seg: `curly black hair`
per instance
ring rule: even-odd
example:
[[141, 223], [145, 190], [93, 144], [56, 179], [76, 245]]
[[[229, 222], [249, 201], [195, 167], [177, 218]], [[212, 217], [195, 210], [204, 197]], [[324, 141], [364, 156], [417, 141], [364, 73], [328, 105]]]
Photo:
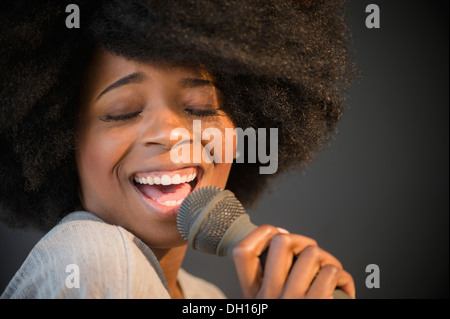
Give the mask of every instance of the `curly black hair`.
[[[305, 167], [336, 131], [337, 121], [341, 117], [345, 95], [355, 71], [348, 49], [349, 31], [345, 21], [344, 2], [340, 0], [185, 0], [163, 1], [142, 0], [126, 1], [69, 1], [79, 6], [81, 27], [70, 29], [65, 26], [66, 13], [65, 9], [69, 2], [48, 0], [44, 1], [17, 1], [1, 5], [0, 28], [0, 124], [0, 220], [13, 227], [32, 226], [46, 231], [80, 204], [77, 192], [78, 182], [74, 157], [77, 105], [83, 74], [95, 47], [99, 45], [120, 56], [139, 61], [159, 61], [202, 65], [214, 74], [224, 95], [225, 107], [237, 127], [275, 127], [279, 129], [278, 174], [294, 168]], [[233, 164], [227, 186], [248, 208], [256, 201], [273, 175], [259, 175], [259, 164]]]

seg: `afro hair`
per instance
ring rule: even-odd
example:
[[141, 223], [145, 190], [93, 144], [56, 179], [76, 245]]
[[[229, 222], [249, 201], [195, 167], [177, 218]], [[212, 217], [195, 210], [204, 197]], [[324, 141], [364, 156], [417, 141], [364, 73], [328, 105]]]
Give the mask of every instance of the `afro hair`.
[[[74, 158], [75, 128], [81, 80], [94, 48], [99, 45], [115, 54], [138, 61], [160, 61], [201, 65], [214, 74], [224, 95], [225, 108], [237, 127], [245, 128], [272, 127], [279, 129], [278, 156], [278, 174], [296, 168], [305, 167], [336, 131], [337, 121], [341, 117], [345, 94], [355, 72], [348, 49], [349, 31], [345, 22], [344, 3], [340, 0], [185, 0], [163, 1], [144, 0], [124, 1], [70, 1], [80, 7], [81, 28], [77, 29], [65, 28], [66, 7], [69, 3], [48, 0], [44, 1], [15, 1], [3, 6], [0, 16], [0, 169], [0, 220], [13, 227], [32, 226], [46, 231], [80, 204], [77, 192], [78, 180]], [[258, 164], [233, 164], [227, 186], [247, 208], [255, 203], [273, 175], [260, 175]]]

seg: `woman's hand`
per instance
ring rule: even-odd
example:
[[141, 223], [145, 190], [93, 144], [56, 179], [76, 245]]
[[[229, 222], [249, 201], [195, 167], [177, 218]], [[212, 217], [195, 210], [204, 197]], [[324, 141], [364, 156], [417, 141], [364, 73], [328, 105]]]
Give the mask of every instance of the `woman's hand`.
[[[244, 299], [245, 298], [333, 298], [333, 293], [337, 286], [351, 297], [355, 299], [355, 287], [351, 275], [344, 270], [340, 262], [330, 254], [318, 247], [317, 243], [312, 239], [301, 235], [291, 234], [283, 229], [268, 225], [263, 225], [254, 230], [237, 245], [233, 248], [233, 257]], [[268, 246], [269, 248], [263, 273], [259, 256]], [[298, 257], [293, 265], [294, 256]]]

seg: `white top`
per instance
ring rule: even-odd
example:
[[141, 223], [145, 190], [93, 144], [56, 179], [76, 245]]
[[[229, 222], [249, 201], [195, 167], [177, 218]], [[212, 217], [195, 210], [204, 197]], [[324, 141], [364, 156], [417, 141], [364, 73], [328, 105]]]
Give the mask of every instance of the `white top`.
[[[124, 228], [106, 223], [93, 214], [83, 211], [78, 211], [68, 215], [36, 244], [1, 296], [1, 298], [130, 298], [134, 299], [143, 298], [170, 298], [168, 287], [161, 268], [156, 257], [147, 245]], [[186, 299], [217, 298], [225, 298], [224, 294], [214, 285], [199, 278], [195, 277], [180, 269], [178, 276], [178, 282]]]

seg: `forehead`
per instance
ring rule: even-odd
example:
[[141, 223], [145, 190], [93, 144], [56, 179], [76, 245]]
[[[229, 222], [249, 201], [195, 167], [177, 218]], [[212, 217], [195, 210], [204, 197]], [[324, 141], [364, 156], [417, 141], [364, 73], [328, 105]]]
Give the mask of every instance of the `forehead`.
[[123, 77], [136, 72], [142, 72], [149, 76], [156, 73], [171, 77], [175, 79], [191, 77], [192, 78], [200, 78], [214, 81], [212, 74], [205, 69], [204, 67], [178, 63], [164, 62], [144, 62], [128, 59], [110, 52], [101, 47], [97, 47], [94, 52], [89, 65], [86, 71], [83, 83], [83, 88], [82, 92], [85, 97], [98, 95], [103, 89], [113, 82]]

